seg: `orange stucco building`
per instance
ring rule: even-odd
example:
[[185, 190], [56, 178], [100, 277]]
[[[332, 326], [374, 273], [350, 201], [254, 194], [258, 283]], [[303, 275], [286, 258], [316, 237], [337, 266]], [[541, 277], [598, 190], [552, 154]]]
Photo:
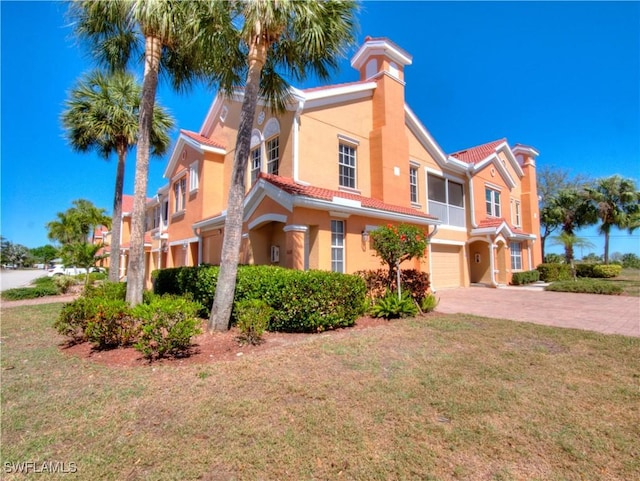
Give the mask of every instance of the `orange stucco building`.
[[[369, 242], [368, 231], [390, 223], [409, 223], [420, 226], [431, 239], [424, 257], [410, 266], [430, 273], [433, 289], [481, 283], [491, 286], [509, 283], [513, 272], [532, 269], [541, 262], [535, 162], [538, 153], [534, 148], [518, 144], [510, 146], [504, 138], [449, 155], [443, 151], [405, 101], [404, 68], [411, 64], [412, 56], [386, 38], [367, 38], [350, 64], [359, 72], [359, 81], [304, 90], [293, 89], [285, 113], [276, 115], [259, 102], [253, 129], [247, 173], [243, 239], [240, 258], [243, 263], [271, 264], [298, 269], [323, 269], [348, 273], [382, 266]], [[199, 132], [181, 130], [164, 173], [167, 183], [148, 203], [147, 274], [159, 268], [205, 263], [219, 264], [233, 158], [243, 92], [237, 92], [232, 96], [216, 96]], [[123, 237], [125, 255], [127, 239]]]

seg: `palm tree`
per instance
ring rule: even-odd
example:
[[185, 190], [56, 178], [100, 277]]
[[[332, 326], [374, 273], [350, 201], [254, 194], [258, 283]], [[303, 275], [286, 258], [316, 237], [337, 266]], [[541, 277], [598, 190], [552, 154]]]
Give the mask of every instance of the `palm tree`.
[[[575, 236], [575, 232], [581, 228], [591, 225], [597, 222], [595, 210], [582, 191], [575, 188], [567, 188], [559, 191], [556, 196], [547, 207], [550, 211], [549, 215], [557, 219], [561, 228], [561, 235]], [[565, 257], [568, 264], [572, 264], [574, 257], [574, 243], [568, 242], [563, 244], [565, 248]]]
[[[249, 156], [251, 132], [259, 93], [267, 98], [276, 111], [283, 108], [287, 98], [288, 86], [284, 78], [277, 73], [279, 68], [295, 79], [301, 80], [312, 74], [323, 80], [328, 79], [331, 70], [337, 68], [339, 60], [354, 40], [356, 5], [353, 1], [328, 0], [321, 2], [286, 0], [279, 1], [249, 0], [230, 2], [232, 10], [237, 16], [237, 30], [238, 40], [245, 55], [246, 77], [236, 144], [231, 184], [228, 197], [220, 271], [209, 323], [209, 330], [228, 330], [233, 302], [242, 230], [245, 189], [245, 173]], [[232, 87], [223, 83], [223, 87]]]
[[[68, 141], [73, 149], [80, 152], [87, 152], [94, 149], [106, 160], [115, 152], [118, 158], [113, 205], [113, 218], [111, 240], [109, 281], [118, 282], [120, 269], [120, 250], [122, 202], [126, 155], [136, 144], [138, 129], [138, 115], [140, 104], [141, 88], [132, 75], [124, 72], [115, 72], [110, 75], [97, 70], [82, 77], [69, 95], [62, 117], [62, 121]], [[174, 123], [168, 111], [161, 106], [154, 107], [151, 137], [151, 154], [158, 156], [165, 154], [170, 144], [168, 133]]]
[[[197, 79], [205, 76], [205, 66], [214, 71], [223, 58], [213, 61], [221, 51], [216, 48], [215, 25], [228, 23], [225, 19], [226, 5], [222, 1], [202, 2], [171, 2], [155, 0], [114, 0], [108, 1], [78, 0], [71, 5], [70, 14], [74, 22], [77, 36], [92, 45], [92, 52], [97, 59], [112, 70], [122, 70], [132, 61], [144, 60], [144, 72], [139, 117], [130, 252], [128, 269], [127, 300], [132, 306], [141, 303], [144, 286], [144, 224], [148, 179], [150, 145], [157, 86], [160, 74], [165, 73], [176, 90], [185, 90]], [[206, 54], [212, 55], [208, 61], [202, 57]]]
[[587, 197], [593, 204], [597, 212], [597, 216], [600, 221], [599, 232], [605, 236], [604, 249], [604, 263], [609, 264], [609, 244], [611, 228], [628, 229], [630, 233], [639, 227], [640, 205], [640, 193], [637, 189], [634, 180], [622, 178], [619, 174], [610, 177], [598, 179], [594, 187], [585, 188]]
[[73, 207], [64, 212], [57, 212], [57, 220], [47, 223], [48, 237], [52, 240], [58, 241], [62, 246], [75, 243], [88, 243], [92, 233], [96, 228], [102, 225], [109, 227], [111, 224], [111, 218], [106, 215], [105, 209], [96, 207], [92, 202], [84, 199], [79, 199], [72, 202]]

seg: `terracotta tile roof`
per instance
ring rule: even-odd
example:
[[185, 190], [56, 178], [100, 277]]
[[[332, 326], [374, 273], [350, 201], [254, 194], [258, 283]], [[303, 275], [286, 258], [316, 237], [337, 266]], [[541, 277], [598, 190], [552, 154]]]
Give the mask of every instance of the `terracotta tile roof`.
[[332, 201], [334, 197], [360, 202], [361, 207], [414, 216], [437, 220], [437, 217], [424, 213], [412, 208], [394, 205], [385, 203], [379, 200], [347, 192], [297, 184], [290, 178], [261, 173], [259, 177], [264, 179], [271, 184], [290, 194], [328, 201]]
[[[134, 196], [125, 194], [122, 197], [122, 211], [123, 215], [129, 215], [133, 212]], [[147, 198], [146, 203], [155, 202], [155, 198]]]
[[226, 150], [226, 147], [222, 144], [218, 142], [191, 131], [180, 129], [180, 133], [194, 140], [199, 143], [213, 147]]
[[496, 151], [497, 146], [503, 143], [507, 142], [506, 138], [502, 138], [497, 140], [456, 152], [450, 154], [451, 156], [464, 162], [476, 164], [480, 162]]
[[513, 226], [503, 218], [491, 217], [493, 218], [486, 218], [482, 220], [478, 223], [478, 228], [495, 228], [500, 227], [504, 222], [514, 234], [518, 234], [527, 235], [527, 233], [520, 229]]

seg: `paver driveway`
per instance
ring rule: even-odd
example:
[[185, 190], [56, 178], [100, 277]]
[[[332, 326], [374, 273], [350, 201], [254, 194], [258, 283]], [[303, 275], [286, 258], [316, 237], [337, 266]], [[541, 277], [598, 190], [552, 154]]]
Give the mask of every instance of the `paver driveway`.
[[441, 299], [436, 311], [444, 313], [463, 313], [489, 317], [531, 322], [550, 326], [582, 329], [605, 333], [640, 337], [640, 298], [634, 297], [555, 292], [515, 287], [495, 289], [484, 287], [471, 287], [467, 288], [441, 289], [435, 295]]

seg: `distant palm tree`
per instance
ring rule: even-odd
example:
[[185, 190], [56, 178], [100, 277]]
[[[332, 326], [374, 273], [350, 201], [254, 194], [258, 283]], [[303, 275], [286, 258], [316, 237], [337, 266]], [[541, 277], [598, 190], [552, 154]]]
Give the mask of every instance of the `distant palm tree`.
[[[118, 158], [113, 205], [113, 218], [110, 247], [109, 280], [118, 283], [120, 268], [120, 247], [123, 188], [127, 153], [136, 145], [138, 133], [138, 120], [142, 88], [131, 74], [116, 72], [110, 75], [99, 71], [95, 71], [82, 77], [69, 94], [62, 117], [62, 121], [68, 141], [73, 149], [80, 152], [95, 150], [106, 160], [115, 152]], [[168, 111], [161, 106], [156, 105], [153, 112], [151, 139], [151, 155], [165, 155], [170, 145], [169, 130], [173, 128], [174, 122]]]
[[57, 220], [47, 223], [48, 235], [49, 239], [57, 241], [64, 246], [65, 245], [75, 243], [88, 243], [92, 233], [98, 227], [102, 225], [109, 227], [111, 226], [111, 219], [106, 213], [105, 209], [96, 207], [92, 202], [84, 199], [79, 199], [72, 202], [73, 207], [64, 212], [57, 212]]
[[600, 223], [599, 232], [605, 236], [604, 249], [604, 263], [609, 264], [609, 244], [611, 228], [628, 229], [630, 233], [640, 226], [640, 192], [636, 187], [634, 180], [622, 178], [619, 174], [610, 177], [598, 179], [594, 187], [589, 187], [585, 189], [587, 197], [595, 206]]
[[175, 2], [152, 0], [113, 0], [107, 1], [77, 0], [71, 4], [70, 15], [74, 23], [77, 36], [91, 45], [94, 56], [103, 64], [114, 70], [123, 70], [132, 61], [144, 61], [144, 72], [140, 109], [131, 233], [131, 243], [128, 269], [127, 300], [132, 306], [141, 303], [144, 286], [145, 261], [144, 244], [145, 218], [151, 137], [155, 101], [159, 75], [163, 72], [176, 90], [185, 90], [196, 80], [205, 76], [205, 66], [209, 73], [217, 71], [216, 62], [227, 61], [216, 46], [216, 25], [227, 25], [228, 9], [224, 1], [193, 1]]
[[[305, 1], [285, 0], [279, 1], [248, 0], [229, 2], [230, 6], [237, 19], [233, 24], [237, 26], [237, 41], [245, 55], [246, 77], [235, 151], [231, 185], [229, 190], [219, 277], [209, 323], [209, 330], [228, 330], [234, 295], [241, 240], [245, 189], [245, 173], [249, 156], [251, 133], [259, 94], [267, 98], [275, 111], [283, 109], [288, 96], [288, 83], [278, 72], [279, 68], [298, 81], [314, 73], [322, 81], [327, 79], [354, 40], [357, 6], [354, 1], [347, 0]], [[223, 83], [228, 92], [233, 86]]]
[[[597, 218], [595, 210], [585, 195], [584, 192], [575, 188], [568, 188], [559, 191], [546, 208], [550, 210], [550, 216], [557, 218], [561, 229], [561, 235], [574, 236], [576, 231], [583, 227], [597, 223]], [[563, 244], [565, 248], [565, 257], [568, 264], [572, 264], [574, 257], [574, 244], [570, 242]]]

